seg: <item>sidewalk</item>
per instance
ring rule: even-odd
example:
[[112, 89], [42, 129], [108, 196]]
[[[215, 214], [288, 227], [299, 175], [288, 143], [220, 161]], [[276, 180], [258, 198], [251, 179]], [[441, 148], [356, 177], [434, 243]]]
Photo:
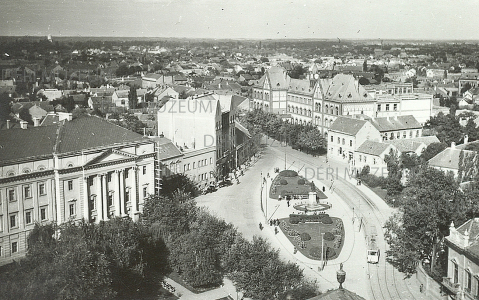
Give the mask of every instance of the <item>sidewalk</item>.
[[169, 278], [165, 278], [164, 282], [166, 282], [175, 288], [174, 294], [182, 300], [214, 300], [229, 297], [229, 299], [239, 300], [242, 296], [242, 293], [237, 293], [236, 289], [231, 281], [225, 278], [223, 286], [201, 293], [196, 294], [190, 291], [181, 285]]
[[[281, 230], [275, 235], [274, 230], [274, 226], [269, 226], [269, 222], [265, 226], [263, 231], [267, 231], [271, 241], [276, 240], [280, 246], [283, 253], [283, 257], [289, 260], [297, 263], [304, 268], [304, 272], [307, 277], [317, 279], [321, 289], [323, 292], [329, 289], [336, 289], [339, 285], [336, 280], [336, 272], [340, 267], [340, 263], [343, 263], [343, 268], [349, 275], [344, 286], [348, 289], [363, 297], [368, 297], [367, 285], [359, 279], [365, 278], [367, 270], [367, 263], [362, 254], [366, 253], [366, 245], [363, 231], [359, 232], [354, 230], [353, 217], [353, 212], [337, 195], [326, 188], [325, 195], [329, 198], [320, 200], [323, 202], [329, 202], [333, 206], [324, 212], [333, 217], [341, 218], [343, 222], [345, 232], [344, 243], [339, 256], [333, 260], [329, 260], [323, 270], [319, 270], [321, 263], [319, 260], [314, 260], [306, 257], [299, 251], [294, 255], [294, 246], [284, 234]], [[279, 200], [268, 198], [268, 217], [272, 219], [288, 218], [290, 214], [299, 212], [294, 209], [294, 205], [308, 200], [290, 200], [290, 208], [285, 200]], [[268, 190], [272, 180], [278, 173], [274, 173], [274, 165], [269, 172], [272, 177], [268, 179]], [[323, 183], [317, 183], [318, 188], [322, 189]], [[298, 171], [293, 165], [290, 169]]]

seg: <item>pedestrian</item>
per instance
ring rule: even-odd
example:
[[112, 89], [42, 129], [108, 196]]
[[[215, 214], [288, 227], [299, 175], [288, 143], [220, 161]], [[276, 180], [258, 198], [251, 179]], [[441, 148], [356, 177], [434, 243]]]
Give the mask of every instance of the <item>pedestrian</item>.
[[270, 220], [270, 226], [273, 226], [273, 220]]
[[276, 226], [275, 229], [275, 236], [278, 232], [278, 230]]
[[290, 202], [291, 201], [287, 200], [287, 207], [290, 207]]
[[262, 230], [263, 228], [263, 226], [261, 222], [259, 224], [259, 229]]

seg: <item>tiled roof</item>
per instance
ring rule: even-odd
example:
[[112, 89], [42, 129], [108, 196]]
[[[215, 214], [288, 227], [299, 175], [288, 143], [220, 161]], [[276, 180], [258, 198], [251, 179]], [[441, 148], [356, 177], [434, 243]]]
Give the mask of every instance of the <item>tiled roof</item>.
[[395, 147], [388, 143], [384, 143], [367, 140], [360, 145], [356, 151], [361, 153], [379, 156], [389, 149], [389, 147]]
[[459, 167], [459, 156], [461, 151], [464, 151], [465, 154], [473, 154], [476, 152], [468, 150], [463, 150], [456, 148], [452, 149], [451, 147], [445, 149], [429, 160], [428, 162], [430, 166], [437, 167], [453, 169], [458, 169]]
[[268, 77], [272, 89], [288, 89], [289, 87], [289, 83], [291, 79], [284, 68], [275, 66], [267, 70], [265, 75]]
[[330, 82], [328, 86], [324, 90], [324, 94], [326, 99], [340, 102], [373, 102], [375, 101], [367, 92], [362, 85], [360, 85], [356, 79], [352, 75], [342, 74], [337, 74]]
[[371, 119], [372, 125], [376, 127], [380, 132], [394, 131], [398, 130], [417, 129], [422, 128], [421, 124], [411, 115], [405, 115], [407, 116], [387, 117], [375, 118]]
[[310, 81], [308, 80], [295, 79], [291, 79], [290, 82], [289, 87], [289, 91], [287, 92], [293, 93], [297, 93], [309, 95], [313, 95], [314, 91], [314, 87], [310, 87]]
[[54, 148], [58, 126], [40, 126], [27, 129], [16, 129], [0, 130], [0, 166], [3, 162], [37, 156], [51, 156]]
[[154, 79], [156, 80], [162, 77], [164, 75], [160, 74], [153, 73], [149, 73], [145, 75], [142, 79]]
[[81, 117], [64, 123], [59, 133], [57, 149], [57, 153], [63, 153], [74, 152], [92, 148], [102, 147], [125, 143], [141, 141], [147, 139], [141, 135], [119, 126], [111, 123], [99, 117], [91, 116], [93, 117]]
[[158, 158], [160, 161], [179, 156], [182, 156], [183, 154], [169, 139], [162, 137], [152, 137], [151, 139], [155, 141], [157, 145], [158, 149]]
[[440, 143], [439, 139], [435, 136], [428, 136], [426, 137], [422, 137], [406, 139], [397, 139], [388, 141], [386, 142], [393, 145], [401, 152], [414, 152], [423, 144], [427, 146], [432, 143]]
[[329, 130], [347, 134], [350, 135], [356, 135], [359, 130], [365, 125], [367, 121], [363, 120], [355, 119], [354, 118], [342, 117], [340, 116], [332, 123]]

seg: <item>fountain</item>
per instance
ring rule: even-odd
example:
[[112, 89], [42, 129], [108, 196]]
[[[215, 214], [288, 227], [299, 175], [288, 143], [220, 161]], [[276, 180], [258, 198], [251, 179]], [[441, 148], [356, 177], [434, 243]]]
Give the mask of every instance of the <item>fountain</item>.
[[304, 203], [297, 204], [293, 206], [296, 210], [303, 211], [307, 212], [322, 211], [329, 209], [331, 207], [329, 204], [323, 203], [319, 203], [316, 199], [316, 192], [309, 192], [309, 196], [307, 201], [308, 202]]

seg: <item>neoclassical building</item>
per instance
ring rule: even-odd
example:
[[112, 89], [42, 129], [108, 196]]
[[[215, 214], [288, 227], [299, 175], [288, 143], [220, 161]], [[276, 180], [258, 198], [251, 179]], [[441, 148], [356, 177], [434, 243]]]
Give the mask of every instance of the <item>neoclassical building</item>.
[[155, 142], [149, 139], [97, 117], [82, 117], [72, 120], [64, 120], [50, 126], [40, 126], [27, 129], [18, 129], [0, 130], [0, 264], [8, 263], [13, 259], [23, 256], [27, 247], [26, 240], [35, 223], [60, 223], [84, 219], [89, 222], [99, 222], [116, 216], [137, 219], [142, 210], [144, 199], [155, 192]]

